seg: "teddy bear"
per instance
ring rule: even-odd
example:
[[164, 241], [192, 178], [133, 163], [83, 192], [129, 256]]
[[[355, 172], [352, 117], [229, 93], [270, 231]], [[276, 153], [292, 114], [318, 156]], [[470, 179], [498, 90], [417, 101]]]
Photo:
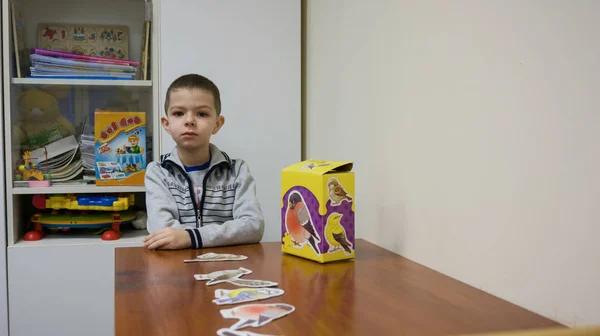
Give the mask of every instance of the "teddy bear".
[[23, 145], [30, 145], [33, 147], [46, 144], [75, 133], [74, 125], [60, 114], [58, 100], [50, 90], [46, 90], [35, 88], [24, 90], [19, 100], [19, 112], [16, 122], [12, 125], [14, 140]]

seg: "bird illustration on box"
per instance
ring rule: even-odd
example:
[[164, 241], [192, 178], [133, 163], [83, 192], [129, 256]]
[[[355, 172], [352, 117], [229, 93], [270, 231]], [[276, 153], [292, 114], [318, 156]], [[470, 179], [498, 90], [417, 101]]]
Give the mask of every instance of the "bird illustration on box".
[[345, 230], [341, 224], [341, 219], [343, 215], [335, 212], [328, 217], [326, 224], [325, 231], [325, 237], [330, 247], [329, 254], [335, 252], [343, 248], [346, 254], [352, 254], [352, 247], [351, 243], [347, 240], [347, 236]]
[[333, 178], [328, 181], [328, 191], [329, 197], [332, 201], [331, 205], [335, 206], [341, 204], [342, 200], [352, 201], [352, 198], [344, 189], [339, 183], [337, 179]]
[[318, 247], [316, 242], [320, 240], [313, 225], [310, 215], [306, 206], [298, 192], [292, 192], [289, 197], [288, 207], [286, 215], [286, 220], [285, 224], [287, 232], [291, 235], [294, 246], [301, 247], [305, 245], [307, 241], [316, 253], [320, 254]]

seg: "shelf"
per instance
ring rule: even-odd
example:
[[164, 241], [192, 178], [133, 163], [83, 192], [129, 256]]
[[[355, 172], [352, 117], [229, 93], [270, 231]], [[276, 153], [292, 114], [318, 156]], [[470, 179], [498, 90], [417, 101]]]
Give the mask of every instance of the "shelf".
[[19, 85], [58, 85], [81, 86], [119, 86], [142, 87], [152, 87], [152, 80], [100, 80], [78, 79], [56, 79], [34, 78], [12, 78], [12, 84]]
[[102, 240], [100, 235], [94, 235], [86, 231], [86, 233], [70, 232], [68, 234], [62, 233], [47, 233], [45, 237], [38, 241], [25, 241], [21, 239], [11, 246], [7, 248], [49, 247], [58, 246], [98, 246], [102, 245], [119, 246], [143, 246], [143, 238], [148, 234], [147, 230], [126, 230], [120, 239], [112, 241], [106, 241]]
[[23, 195], [32, 194], [57, 194], [80, 193], [109, 193], [132, 192], [145, 192], [145, 186], [104, 186], [86, 185], [82, 186], [74, 185], [68, 186], [56, 186], [32, 188], [24, 187], [13, 187], [12, 190], [13, 194]]

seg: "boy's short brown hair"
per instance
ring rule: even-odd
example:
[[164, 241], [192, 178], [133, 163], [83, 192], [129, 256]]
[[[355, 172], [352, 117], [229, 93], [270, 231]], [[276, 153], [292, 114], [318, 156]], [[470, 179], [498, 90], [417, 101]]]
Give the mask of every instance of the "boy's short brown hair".
[[170, 93], [174, 90], [185, 88], [186, 89], [199, 89], [204, 90], [210, 92], [213, 96], [215, 108], [218, 116], [221, 112], [221, 106], [220, 93], [218, 88], [212, 81], [205, 77], [197, 74], [187, 74], [181, 76], [172, 82], [168, 89], [166, 93], [165, 106], [165, 113], [168, 113], [168, 109], [170, 100]]

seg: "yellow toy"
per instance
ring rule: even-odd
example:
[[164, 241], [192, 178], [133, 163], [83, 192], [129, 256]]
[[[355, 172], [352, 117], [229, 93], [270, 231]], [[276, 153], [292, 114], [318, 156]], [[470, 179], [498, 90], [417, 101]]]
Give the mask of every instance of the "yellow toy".
[[[13, 130], [14, 140], [21, 144], [25, 143], [29, 140], [44, 133], [48, 133], [52, 138], [47, 141], [40, 140], [42, 145], [75, 133], [74, 127], [67, 119], [60, 114], [57, 96], [66, 95], [66, 94], [58, 92], [54, 95], [48, 90], [43, 90], [35, 88], [31, 88], [24, 91], [19, 101], [20, 111], [19, 118], [13, 126]], [[59, 134], [50, 135], [52, 132]]]
[[[18, 166], [18, 171], [13, 178], [17, 181], [28, 181], [30, 187], [46, 187], [50, 185], [50, 174], [45, 174], [39, 169], [40, 167], [39, 163], [32, 161], [31, 152], [29, 151], [25, 151], [22, 156], [23, 160], [23, 164]], [[46, 154], [45, 149], [44, 152]]]
[[31, 152], [27, 151], [23, 154], [24, 164], [19, 166], [19, 169], [22, 173], [23, 180], [27, 180], [26, 181], [34, 179], [35, 180], [43, 180], [44, 176], [43, 172], [36, 168], [40, 165], [30, 161], [31, 156]]
[[99, 228], [105, 231], [101, 235], [101, 240], [118, 240], [122, 234], [120, 228], [121, 224], [132, 222], [136, 220], [137, 212], [128, 209], [134, 205], [134, 194], [116, 195], [96, 195], [86, 194], [82, 195], [62, 194], [49, 195], [35, 194], [31, 200], [34, 207], [43, 211], [34, 213], [30, 220], [33, 225], [33, 229], [25, 234], [24, 240], [31, 241], [43, 239], [45, 235], [43, 227], [63, 230], [87, 228]]
[[133, 193], [122, 196], [99, 196], [89, 195], [77, 196], [72, 194], [62, 195], [64, 194], [46, 195], [40, 195], [42, 194], [33, 196], [33, 204], [38, 209], [50, 209], [57, 210], [61, 209], [76, 210], [118, 211], [128, 210], [134, 203], [135, 198]]
[[132, 222], [136, 217], [135, 211], [121, 211], [121, 212], [69, 213], [62, 214], [57, 212], [49, 213], [37, 213], [32, 216], [30, 220], [34, 227], [34, 229], [26, 233], [24, 237], [24, 241], [34, 241], [43, 239], [45, 235], [43, 227], [59, 229], [82, 228], [108, 228], [108, 230], [102, 233], [101, 240], [118, 240], [121, 236], [120, 225], [126, 223]]

